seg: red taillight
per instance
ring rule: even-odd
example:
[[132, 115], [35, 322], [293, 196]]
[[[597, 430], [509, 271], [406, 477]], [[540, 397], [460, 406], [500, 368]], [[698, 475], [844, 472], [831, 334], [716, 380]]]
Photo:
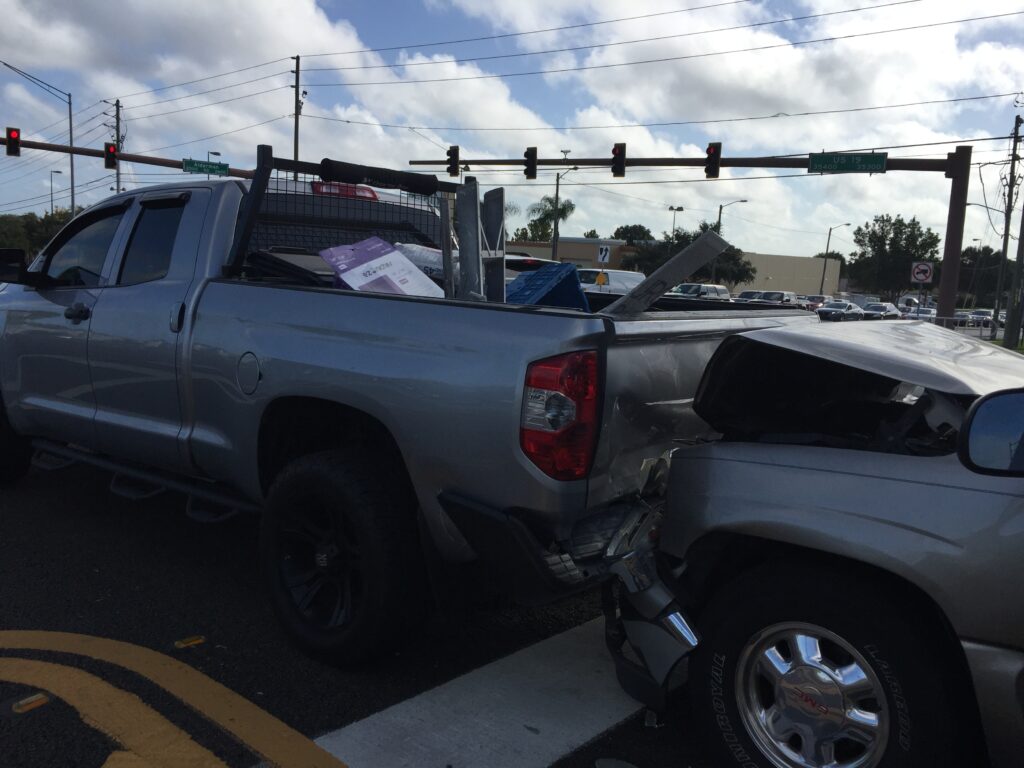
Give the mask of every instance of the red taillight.
[[598, 428], [598, 360], [596, 351], [585, 351], [566, 354], [531, 363], [527, 369], [520, 430], [521, 447], [528, 458], [547, 475], [558, 480], [576, 480], [587, 476], [593, 458]]
[[312, 186], [314, 194], [330, 195], [341, 197], [365, 199], [377, 201], [378, 197], [375, 191], [371, 188], [354, 184], [331, 182], [325, 182], [313, 181]]

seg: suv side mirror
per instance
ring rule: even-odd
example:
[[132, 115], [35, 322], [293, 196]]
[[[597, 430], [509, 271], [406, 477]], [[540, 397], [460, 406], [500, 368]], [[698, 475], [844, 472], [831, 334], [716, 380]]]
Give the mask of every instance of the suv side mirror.
[[961, 461], [968, 469], [983, 474], [1019, 477], [1024, 477], [1024, 389], [996, 392], [981, 398], [973, 404], [968, 413], [959, 437], [958, 454]]

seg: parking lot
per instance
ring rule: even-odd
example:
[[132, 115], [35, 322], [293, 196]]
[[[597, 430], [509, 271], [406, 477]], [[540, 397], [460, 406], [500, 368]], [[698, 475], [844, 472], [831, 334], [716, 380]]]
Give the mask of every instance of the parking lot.
[[[667, 727], [645, 729], [639, 707], [619, 691], [604, 645], [597, 596], [591, 593], [538, 609], [490, 606], [434, 617], [398, 652], [372, 665], [343, 670], [306, 657], [289, 646], [264, 599], [255, 564], [256, 526], [250, 517], [207, 526], [185, 518], [183, 498], [173, 493], [136, 503], [108, 493], [109, 474], [91, 468], [73, 467], [49, 472], [34, 470], [25, 482], [5, 491], [0, 506], [0, 700], [0, 752], [5, 766], [256, 765], [263, 758], [282, 765], [529, 765], [590, 766], [600, 757], [624, 759], [642, 767], [700, 765], [683, 733], [685, 713], [676, 709]], [[396, 728], [395, 711], [418, 726], [434, 719], [444, 736], [422, 727], [416, 741]]]

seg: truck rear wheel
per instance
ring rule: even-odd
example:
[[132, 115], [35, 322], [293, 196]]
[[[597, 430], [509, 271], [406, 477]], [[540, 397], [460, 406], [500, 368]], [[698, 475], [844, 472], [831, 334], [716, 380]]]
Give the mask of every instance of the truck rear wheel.
[[895, 602], [886, 586], [844, 571], [776, 564], [746, 572], [715, 595], [698, 623], [704, 635], [690, 662], [688, 687], [698, 730], [704, 732], [714, 764], [762, 768], [944, 768], [975, 763], [959, 753], [957, 740], [965, 741], [963, 713], [967, 708], [954, 692], [951, 660], [941, 651], [929, 626], [915, 617], [913, 607]]
[[261, 565], [275, 612], [293, 641], [306, 651], [343, 663], [354, 663], [398, 645], [410, 620], [424, 615], [422, 560], [416, 528], [415, 500], [403, 498], [368, 462], [337, 450], [300, 457], [282, 471], [271, 486], [261, 526], [260, 545]]

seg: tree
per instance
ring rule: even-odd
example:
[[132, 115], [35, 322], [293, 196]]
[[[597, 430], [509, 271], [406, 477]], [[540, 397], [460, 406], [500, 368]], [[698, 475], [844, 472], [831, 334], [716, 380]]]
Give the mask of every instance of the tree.
[[626, 241], [629, 245], [637, 242], [650, 241], [655, 239], [649, 228], [640, 224], [633, 224], [631, 225], [623, 225], [616, 228], [612, 234], [612, 238]]
[[912, 263], [916, 261], [937, 261], [940, 237], [930, 229], [923, 229], [915, 217], [906, 222], [899, 214], [895, 218], [887, 214], [875, 216], [873, 221], [858, 227], [853, 234], [858, 251], [851, 255], [848, 271], [850, 279], [862, 289], [879, 294], [884, 300], [895, 302], [901, 294], [913, 288], [911, 277]]
[[15, 215], [0, 215], [0, 247], [9, 248], [19, 248], [25, 251], [30, 261], [72, 217], [70, 208], [57, 208], [53, 213], [47, 212], [41, 217], [34, 213]]
[[597, 239], [600, 237], [596, 229], [591, 229], [583, 233], [583, 237], [589, 239]]
[[[995, 303], [995, 296], [998, 280], [999, 267], [1002, 260], [1001, 253], [988, 246], [980, 248], [971, 246], [964, 249], [961, 256], [961, 265], [958, 290], [963, 295], [965, 307], [969, 302], [971, 306], [993, 307]], [[1005, 274], [1010, 274], [1007, 267]]]
[[[575, 205], [569, 198], [561, 198], [555, 211], [555, 197], [546, 195], [541, 198], [540, 202], [530, 205], [526, 212], [531, 218], [528, 224], [532, 239], [537, 240], [549, 241], [552, 237], [553, 225], [557, 215], [558, 222], [565, 222], [575, 210]], [[543, 234], [547, 233], [545, 237], [533, 236]]]
[[525, 227], [518, 227], [514, 232], [511, 238], [512, 241], [517, 242], [522, 242], [530, 240], [530, 235], [529, 230]]
[[[718, 231], [718, 225], [703, 220], [697, 229], [689, 230], [679, 228], [673, 233], [663, 233], [661, 242], [637, 245], [635, 254], [627, 256], [623, 260], [625, 266], [638, 268], [648, 275], [707, 231]], [[756, 275], [756, 270], [740, 249], [731, 247], [717, 258], [715, 266], [715, 280], [732, 286], [750, 282]], [[699, 282], [709, 282], [711, 278], [711, 264], [705, 264], [687, 278]]]

